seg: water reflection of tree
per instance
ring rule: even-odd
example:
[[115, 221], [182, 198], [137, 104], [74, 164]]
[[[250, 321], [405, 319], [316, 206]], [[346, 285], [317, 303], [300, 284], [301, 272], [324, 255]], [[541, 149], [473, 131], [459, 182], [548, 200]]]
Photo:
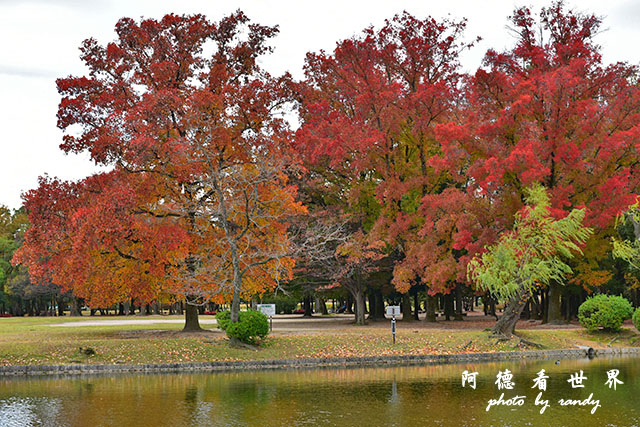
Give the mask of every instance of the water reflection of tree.
[[[101, 377], [32, 379], [5, 379], [0, 381], [0, 405], [16, 396], [53, 399], [60, 402], [60, 409], [66, 425], [103, 425], [121, 420], [144, 420], [144, 425], [161, 425], [172, 419], [178, 424], [206, 425], [213, 422], [223, 425], [227, 422], [255, 424], [257, 420], [271, 420], [278, 425], [295, 425], [303, 422], [352, 425], [356, 423], [410, 425], [440, 420], [446, 425], [450, 422], [472, 425], [518, 424], [524, 418], [544, 423], [565, 422], [571, 418], [590, 415], [587, 408], [559, 408], [556, 403], [552, 418], [539, 418], [532, 401], [537, 393], [530, 389], [535, 373], [543, 368], [551, 378], [545, 397], [553, 402], [560, 398], [586, 398], [591, 392], [603, 404], [592, 419], [595, 423], [608, 417], [614, 424], [618, 416], [637, 406], [636, 396], [640, 389], [640, 366], [637, 359], [599, 359], [561, 360], [559, 366], [552, 361], [503, 361], [499, 362], [403, 367], [303, 370], [167, 375], [136, 375]], [[516, 388], [512, 394], [527, 395], [525, 407], [512, 411], [501, 407], [486, 413], [487, 399], [500, 397], [494, 384], [496, 372], [509, 368], [515, 375]], [[585, 391], [573, 390], [566, 381], [569, 374], [581, 369], [588, 378]], [[606, 369], [620, 369], [620, 379], [626, 383], [615, 391], [605, 388]], [[460, 374], [465, 369], [479, 372], [477, 389], [462, 388]]]

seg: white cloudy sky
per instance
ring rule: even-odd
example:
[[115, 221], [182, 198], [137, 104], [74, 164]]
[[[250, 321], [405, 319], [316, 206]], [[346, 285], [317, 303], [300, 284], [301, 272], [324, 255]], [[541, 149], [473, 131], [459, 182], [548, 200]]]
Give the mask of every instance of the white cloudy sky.
[[[55, 78], [74, 74], [84, 74], [83, 66], [78, 58], [78, 47], [83, 39], [93, 37], [105, 43], [114, 39], [113, 27], [120, 17], [160, 17], [167, 13], [203, 13], [212, 20], [217, 20], [240, 7], [253, 21], [268, 25], [280, 25], [280, 33], [274, 42], [275, 53], [264, 61], [265, 67], [275, 75], [289, 70], [295, 77], [300, 77], [305, 52], [322, 49], [331, 50], [337, 40], [348, 38], [369, 25], [379, 26], [385, 19], [406, 10], [418, 16], [469, 18], [467, 37], [482, 36], [484, 41], [463, 57], [463, 66], [468, 71], [474, 70], [488, 47], [499, 49], [508, 48], [514, 42], [505, 29], [506, 18], [516, 5], [527, 4], [537, 6], [549, 4], [541, 1], [485, 0], [418, 0], [356, 1], [352, 0], [284, 1], [154, 0], [0, 0], [0, 127], [2, 134], [0, 145], [0, 203], [16, 209], [21, 203], [20, 194], [36, 186], [38, 176], [46, 173], [66, 179], [79, 179], [95, 171], [96, 167], [85, 156], [65, 155], [58, 149], [62, 133], [56, 128], [56, 113], [59, 97], [55, 88]], [[640, 64], [640, 2], [632, 0], [575, 0], [569, 4], [604, 17], [604, 32], [597, 38], [607, 62], [622, 60]]]

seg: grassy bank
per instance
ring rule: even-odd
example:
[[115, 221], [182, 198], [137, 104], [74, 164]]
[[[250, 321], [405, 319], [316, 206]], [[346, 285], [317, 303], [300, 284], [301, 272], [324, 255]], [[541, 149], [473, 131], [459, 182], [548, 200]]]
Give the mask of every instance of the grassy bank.
[[441, 354], [575, 348], [576, 344], [597, 347], [621, 347], [640, 346], [640, 335], [631, 327], [619, 333], [590, 333], [577, 328], [541, 329], [528, 329], [517, 332], [525, 341], [517, 339], [500, 343], [485, 331], [478, 329], [429, 329], [407, 326], [399, 328], [396, 345], [392, 345], [389, 329], [377, 327], [351, 327], [307, 330], [303, 328], [294, 332], [275, 332], [265, 340], [258, 351], [230, 347], [225, 336], [216, 329], [196, 334], [182, 334], [180, 324], [129, 325], [64, 327], [52, 327], [53, 324], [77, 320], [68, 318], [0, 318], [0, 365], [29, 365], [86, 363], [105, 364], [124, 364], [286, 359], [328, 357]]

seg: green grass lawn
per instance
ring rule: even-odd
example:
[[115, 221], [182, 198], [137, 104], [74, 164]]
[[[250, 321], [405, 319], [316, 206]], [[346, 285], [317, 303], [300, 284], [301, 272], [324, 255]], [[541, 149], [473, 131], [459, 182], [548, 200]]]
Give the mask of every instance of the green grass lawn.
[[[390, 332], [385, 328], [351, 327], [318, 331], [287, 333], [276, 332], [261, 343], [259, 350], [230, 347], [225, 336], [216, 329], [200, 334], [181, 334], [182, 324], [169, 324], [106, 326], [52, 327], [55, 323], [89, 320], [88, 318], [67, 318], [37, 317], [33, 318], [0, 318], [0, 365], [25, 365], [85, 363], [124, 364], [283, 359], [385, 355], [452, 354], [456, 353], [534, 350], [516, 339], [499, 343], [484, 330], [449, 330], [400, 328], [398, 332], [396, 345], [392, 345]], [[604, 347], [640, 346], [640, 335], [634, 330], [627, 328], [618, 333], [589, 333], [582, 329], [524, 330], [516, 332], [522, 337], [547, 349], [575, 348], [575, 344]], [[87, 355], [79, 348], [95, 350], [95, 354]]]

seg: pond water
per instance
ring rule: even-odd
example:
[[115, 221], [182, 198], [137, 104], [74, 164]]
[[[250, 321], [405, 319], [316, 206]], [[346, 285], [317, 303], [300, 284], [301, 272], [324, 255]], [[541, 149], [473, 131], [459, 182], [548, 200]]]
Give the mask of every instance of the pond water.
[[[440, 426], [568, 426], [578, 424], [585, 426], [640, 426], [640, 358], [597, 358], [576, 360], [504, 362], [398, 367], [236, 372], [226, 373], [93, 376], [58, 378], [8, 378], [0, 380], [0, 426], [84, 426], [167, 425], [263, 426], [297, 425], [387, 426], [435, 425]], [[541, 396], [551, 405], [540, 415], [541, 406], [534, 403], [540, 390], [531, 388], [541, 368], [548, 375], [547, 389]], [[515, 396], [525, 396], [522, 406], [495, 405], [486, 411], [490, 399], [498, 399], [503, 392], [505, 401]], [[513, 374], [514, 389], [499, 389], [495, 383], [498, 373], [507, 369]], [[461, 375], [464, 370], [477, 373], [475, 389], [461, 384]], [[573, 388], [568, 379], [582, 369], [584, 388]], [[608, 370], [619, 370], [617, 389], [607, 387]], [[585, 406], [560, 406], [559, 399], [578, 401]]]

